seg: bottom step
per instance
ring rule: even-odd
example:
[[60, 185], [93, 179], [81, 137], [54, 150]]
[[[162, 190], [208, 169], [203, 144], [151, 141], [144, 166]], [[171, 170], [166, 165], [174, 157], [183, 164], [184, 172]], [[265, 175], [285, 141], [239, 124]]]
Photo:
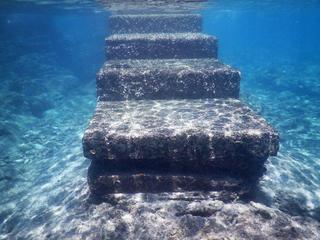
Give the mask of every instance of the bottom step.
[[101, 198], [109, 194], [120, 193], [150, 193], [173, 192], [196, 191], [218, 191], [221, 193], [226, 192], [229, 196], [238, 197], [244, 196], [250, 194], [256, 186], [256, 182], [252, 181], [246, 181], [241, 178], [235, 178], [221, 175], [200, 175], [190, 174], [186, 175], [182, 173], [164, 173], [150, 172], [146, 173], [130, 172], [111, 172], [105, 169], [98, 164], [91, 164], [88, 173], [88, 180], [90, 191], [93, 196]]
[[110, 193], [161, 192], [200, 191], [227, 191], [231, 193], [240, 193], [247, 192], [263, 173], [265, 160], [272, 155], [276, 155], [279, 145], [279, 138], [277, 133], [267, 124], [265, 120], [258, 116], [249, 108], [236, 99], [208, 99], [206, 100], [151, 100], [129, 101], [98, 102], [95, 113], [83, 138], [84, 155], [92, 161], [88, 177], [91, 193], [97, 196], [102, 196]]

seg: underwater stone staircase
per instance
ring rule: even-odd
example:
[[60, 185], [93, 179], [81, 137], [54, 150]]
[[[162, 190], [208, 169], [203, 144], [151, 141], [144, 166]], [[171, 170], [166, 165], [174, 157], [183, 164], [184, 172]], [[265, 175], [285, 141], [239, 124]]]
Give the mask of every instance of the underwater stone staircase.
[[250, 192], [264, 171], [264, 163], [269, 156], [276, 155], [279, 145], [279, 135], [260, 117], [238, 100], [240, 85], [240, 72], [217, 61], [217, 38], [201, 33], [201, 16], [196, 14], [156, 14], [151, 15], [113, 15], [109, 20], [111, 36], [106, 39], [106, 49], [107, 61], [97, 75], [97, 107], [83, 138], [84, 156], [92, 160], [87, 177], [91, 193], [98, 198], [113, 193], [192, 191], [216, 191], [243, 194]]

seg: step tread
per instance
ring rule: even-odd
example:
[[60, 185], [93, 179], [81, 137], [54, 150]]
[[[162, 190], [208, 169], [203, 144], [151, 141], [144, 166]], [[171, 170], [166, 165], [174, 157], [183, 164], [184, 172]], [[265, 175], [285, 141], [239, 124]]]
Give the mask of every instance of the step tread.
[[111, 34], [118, 33], [144, 33], [167, 32], [201, 32], [202, 26], [202, 18], [200, 14], [123, 14], [119, 15], [113, 15], [109, 17], [109, 26]]
[[217, 58], [217, 38], [201, 33], [154, 33], [152, 34], [114, 34], [106, 38], [106, 55], [108, 60], [119, 59], [169, 59], [176, 58], [174, 59], [197, 58]]
[[204, 98], [227, 98], [231, 97], [238, 98], [240, 85], [240, 72], [222, 63], [215, 59], [153, 59], [149, 60], [115, 60], [107, 61], [97, 75], [97, 95], [99, 99], [105, 101], [109, 100], [144, 99], [179, 99], [183, 98], [187, 99]]
[[146, 40], [150, 41], [167, 40], [173, 40], [171, 41], [178, 40], [206, 40], [211, 39], [216, 40], [216, 38], [217, 37], [202, 33], [183, 32], [185, 33], [142, 33], [122, 34], [113, 34], [106, 38], [106, 40], [111, 41], [127, 41]]
[[130, 101], [98, 102], [95, 113], [83, 138], [84, 152], [86, 157], [97, 161], [138, 159], [174, 161], [212, 161], [217, 164], [234, 164], [234, 159], [248, 159], [265, 159], [270, 155], [276, 155], [279, 145], [278, 134], [267, 124], [265, 120], [257, 115], [249, 108], [236, 99], [210, 99], [206, 100], [152, 100]]

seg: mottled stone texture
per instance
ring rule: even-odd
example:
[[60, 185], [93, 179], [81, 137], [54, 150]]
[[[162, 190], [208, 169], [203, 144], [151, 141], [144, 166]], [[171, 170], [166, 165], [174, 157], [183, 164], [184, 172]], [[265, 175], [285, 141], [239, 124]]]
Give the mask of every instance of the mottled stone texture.
[[106, 8], [108, 12], [112, 12], [116, 14], [142, 14], [140, 15], [153, 13], [160, 14], [167, 14], [176, 13], [185, 14], [190, 13], [199, 12], [204, 9], [202, 3], [200, 2], [208, 2], [204, 0], [124, 0], [95, 0]]
[[88, 173], [88, 182], [91, 194], [97, 198], [102, 198], [108, 194], [115, 193], [126, 193], [147, 192], [152, 193], [171, 192], [194, 191], [218, 191], [221, 193], [215, 197], [218, 199], [229, 200], [241, 197], [246, 197], [252, 193], [255, 181], [247, 181], [242, 178], [230, 177], [229, 175], [205, 174], [200, 175], [172, 172], [165, 172], [161, 169], [157, 169], [157, 171], [149, 171], [146, 173], [140, 173], [144, 170], [139, 171], [135, 170], [127, 172], [116, 170], [118, 171], [112, 171], [112, 165], [110, 168], [104, 167], [100, 164], [91, 163]]
[[99, 100], [108, 101], [132, 99], [184, 99], [207, 98], [239, 98], [240, 72], [213, 59], [162, 59], [160, 60], [115, 60], [106, 62], [97, 75], [97, 95]]
[[178, 163], [175, 165], [188, 166], [195, 169], [205, 169], [227, 171], [240, 174], [247, 177], [251, 175], [257, 176], [255, 172], [260, 172], [266, 158], [270, 155], [275, 155], [279, 145], [278, 135], [261, 117], [235, 99], [213, 99], [209, 100], [163, 100], [98, 102], [95, 113], [85, 134], [83, 140], [84, 156], [100, 163], [106, 162], [123, 163], [135, 161], [138, 163], [142, 161], [147, 166], [156, 163]]
[[152, 34], [116, 34], [112, 35], [106, 39], [106, 55], [109, 60], [116, 59], [159, 59], [168, 58], [166, 59], [174, 58], [178, 59], [187, 58], [217, 58], [217, 39], [214, 37], [199, 33], [177, 33], [173, 34], [163, 33], [156, 33]]
[[201, 32], [202, 26], [202, 19], [201, 15], [197, 14], [149, 14], [147, 15], [114, 15], [109, 18], [109, 32], [112, 34], [142, 33], [166, 33], [189, 32]]
[[234, 201], [225, 203], [210, 197], [211, 194], [206, 192], [195, 196], [188, 193], [137, 194], [115, 194], [109, 197], [107, 203], [97, 205], [91, 212], [98, 212], [104, 219], [99, 218], [97, 222], [99, 229], [90, 239], [104, 239], [102, 238], [132, 240], [141, 239], [164, 240], [320, 240], [320, 223], [314, 220], [307, 218], [295, 216], [291, 216], [280, 211], [255, 202], [244, 203], [239, 201]]

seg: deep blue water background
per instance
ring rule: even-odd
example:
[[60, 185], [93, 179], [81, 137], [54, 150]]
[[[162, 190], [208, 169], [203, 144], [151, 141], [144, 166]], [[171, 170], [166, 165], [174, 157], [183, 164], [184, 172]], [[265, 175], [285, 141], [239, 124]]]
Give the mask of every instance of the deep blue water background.
[[[104, 37], [108, 34], [107, 19], [109, 13], [98, 8], [66, 9], [49, 6], [35, 6], [31, 4], [12, 3], [7, 5], [0, 5], [0, 100], [1, 104], [0, 121], [0, 239], [16, 236], [35, 239], [51, 232], [60, 232], [64, 237], [82, 235], [86, 229], [83, 225], [89, 222], [94, 223], [93, 218], [99, 218], [99, 213], [86, 212], [87, 207], [85, 201], [88, 195], [86, 180], [86, 173], [89, 163], [82, 155], [81, 142], [82, 134], [95, 107], [95, 74], [104, 61]], [[320, 220], [320, 96], [320, 3], [316, 1], [305, 1], [269, 3], [256, 3], [241, 1], [229, 1], [224, 4], [219, 2], [201, 10], [204, 18], [204, 31], [219, 38], [219, 56], [220, 60], [242, 70], [241, 98], [264, 117], [279, 131], [281, 138], [281, 148], [278, 156], [268, 159], [267, 172], [260, 184], [264, 202], [273, 207], [277, 207], [294, 215], [308, 215]]]

